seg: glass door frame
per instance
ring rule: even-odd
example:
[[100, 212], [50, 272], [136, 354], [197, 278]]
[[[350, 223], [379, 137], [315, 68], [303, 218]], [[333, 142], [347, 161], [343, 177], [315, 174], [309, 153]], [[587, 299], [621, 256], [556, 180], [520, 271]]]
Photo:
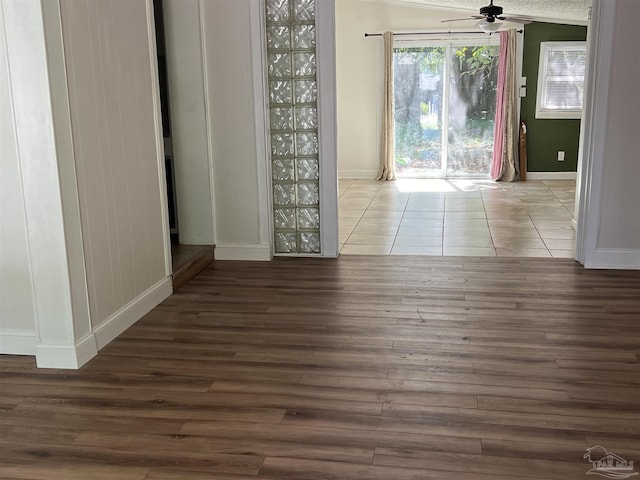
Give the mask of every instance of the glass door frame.
[[[418, 35], [414, 36], [394, 36], [393, 49], [400, 48], [423, 48], [440, 47], [444, 48], [443, 84], [441, 150], [442, 155], [440, 173], [437, 177], [423, 177], [426, 178], [447, 178], [448, 157], [449, 149], [449, 106], [451, 86], [450, 85], [450, 60], [453, 47], [468, 46], [499, 46], [500, 41], [499, 36], [488, 35], [484, 33], [474, 34], [459, 34], [454, 36], [448, 33], [441, 36], [437, 35], [423, 36]], [[462, 176], [455, 176], [463, 178]]]

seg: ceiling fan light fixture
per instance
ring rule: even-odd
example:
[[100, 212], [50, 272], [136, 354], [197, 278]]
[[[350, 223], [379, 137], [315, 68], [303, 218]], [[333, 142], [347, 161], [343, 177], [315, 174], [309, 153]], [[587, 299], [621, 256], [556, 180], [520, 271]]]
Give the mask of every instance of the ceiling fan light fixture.
[[500, 22], [489, 22], [486, 20], [482, 20], [476, 24], [483, 32], [488, 33], [492, 33], [498, 31], [500, 27], [503, 24]]

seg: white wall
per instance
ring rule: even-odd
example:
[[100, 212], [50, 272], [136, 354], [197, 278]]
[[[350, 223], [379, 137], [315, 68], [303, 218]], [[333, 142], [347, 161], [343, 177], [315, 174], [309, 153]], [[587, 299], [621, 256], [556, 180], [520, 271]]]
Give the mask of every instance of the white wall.
[[640, 254], [640, 195], [638, 184], [640, 177], [640, 156], [638, 152], [638, 113], [640, 109], [640, 95], [634, 93], [640, 84], [640, 62], [628, 60], [637, 57], [637, 49], [640, 44], [640, 35], [637, 28], [637, 21], [640, 17], [640, 2], [632, 0], [618, 1], [615, 18], [614, 31], [619, 33], [613, 38], [609, 90], [608, 123], [607, 123], [603, 178], [603, 190], [598, 247], [606, 249], [635, 249]]
[[337, 0], [336, 5], [336, 48], [338, 153], [338, 174], [339, 178], [350, 177], [373, 178], [377, 172], [381, 131], [381, 111], [383, 82], [382, 77], [382, 46], [380, 38], [364, 38], [364, 32], [376, 33], [390, 28], [382, 20], [382, 9], [393, 8], [405, 10], [405, 8], [353, 0]]
[[640, 81], [640, 65], [629, 61], [636, 53], [634, 48], [640, 41], [640, 34], [634, 21], [640, 16], [640, 4], [634, 0], [594, 0], [592, 21], [588, 38], [590, 60], [586, 80], [583, 136], [579, 170], [581, 174], [577, 189], [578, 237], [576, 252], [578, 261], [590, 268], [640, 269], [640, 216], [637, 209], [640, 204], [640, 190], [637, 186], [640, 170], [637, 145], [637, 112], [640, 108], [640, 96], [632, 94]]
[[416, 6], [405, 6], [368, 0], [336, 0], [337, 86], [338, 124], [338, 173], [340, 178], [373, 178], [377, 172], [381, 131], [383, 76], [383, 46], [381, 37], [364, 38], [364, 33], [381, 33], [388, 30], [396, 32], [409, 31], [442, 31], [449, 28], [467, 31], [472, 30], [473, 22], [465, 22], [453, 24], [442, 24], [440, 20], [465, 17], [459, 13]]
[[162, 144], [158, 106], [158, 90], [151, 2], [143, 0], [114, 1], [61, 0], [61, 19], [68, 86], [71, 127], [77, 177], [91, 321], [100, 348], [137, 318], [126, 311], [140, 311], [155, 304], [170, 293], [167, 247], [168, 242]]
[[258, 183], [265, 180], [259, 178], [258, 162], [265, 162], [264, 158], [259, 158], [260, 143], [260, 132], [256, 132], [256, 109], [260, 108], [254, 98], [255, 75], [262, 72], [254, 70], [252, 50], [255, 46], [252, 30], [252, 8], [257, 8], [259, 3], [252, 0], [202, 0], [205, 69], [207, 84], [207, 104], [211, 120], [209, 125], [212, 150], [215, 230], [216, 234], [216, 259], [236, 258], [268, 260], [271, 254], [270, 245], [264, 235], [264, 220], [259, 217], [264, 201], [258, 193], [264, 188]]
[[175, 172], [177, 213], [180, 243], [210, 245], [214, 243], [212, 199], [209, 150], [208, 146], [205, 92], [199, 0], [164, 0], [163, 4], [165, 23], [166, 48], [174, 166]]
[[0, 353], [27, 354], [34, 355], [36, 344], [36, 327], [26, 219], [22, 183], [16, 138], [7, 53], [2, 5], [0, 7], [0, 220]]

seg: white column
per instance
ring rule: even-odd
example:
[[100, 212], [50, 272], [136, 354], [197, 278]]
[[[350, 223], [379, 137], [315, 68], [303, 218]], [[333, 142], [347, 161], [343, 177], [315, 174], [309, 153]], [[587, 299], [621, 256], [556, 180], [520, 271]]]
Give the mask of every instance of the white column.
[[[38, 367], [77, 368], [95, 355], [97, 350], [94, 338], [89, 332], [88, 316], [78, 321], [78, 332], [74, 323], [74, 308], [79, 312], [86, 303], [86, 297], [82, 298], [82, 289], [73, 291], [78, 302], [73, 305], [71, 275], [86, 289], [86, 284], [82, 277], [82, 249], [77, 238], [79, 225], [64, 226], [66, 221], [64, 200], [66, 192], [62, 191], [63, 177], [70, 173], [68, 166], [60, 166], [56, 146], [44, 27], [42, 4], [39, 0], [4, 0], [2, 4], [10, 78], [15, 117], [15, 128], [23, 190], [31, 268], [37, 336], [36, 355]], [[67, 210], [72, 211], [77, 205], [72, 198]], [[78, 250], [69, 251], [67, 242]], [[66, 162], [73, 162], [73, 158], [67, 158]], [[72, 272], [74, 266], [81, 269]]]

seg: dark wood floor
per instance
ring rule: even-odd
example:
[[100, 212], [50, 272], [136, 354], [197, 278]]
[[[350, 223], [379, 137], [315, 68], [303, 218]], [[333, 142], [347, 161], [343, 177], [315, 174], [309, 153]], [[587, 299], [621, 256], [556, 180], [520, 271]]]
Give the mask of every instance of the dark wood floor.
[[125, 480], [368, 479], [372, 480], [447, 479], [466, 480], [585, 479], [591, 466], [583, 457], [587, 447], [598, 445], [640, 465], [640, 272], [586, 271], [570, 260], [546, 259], [371, 257], [350, 257], [333, 260], [280, 258], [270, 263], [216, 262], [101, 352], [80, 371], [36, 370], [31, 358], [0, 357], [0, 479]]

